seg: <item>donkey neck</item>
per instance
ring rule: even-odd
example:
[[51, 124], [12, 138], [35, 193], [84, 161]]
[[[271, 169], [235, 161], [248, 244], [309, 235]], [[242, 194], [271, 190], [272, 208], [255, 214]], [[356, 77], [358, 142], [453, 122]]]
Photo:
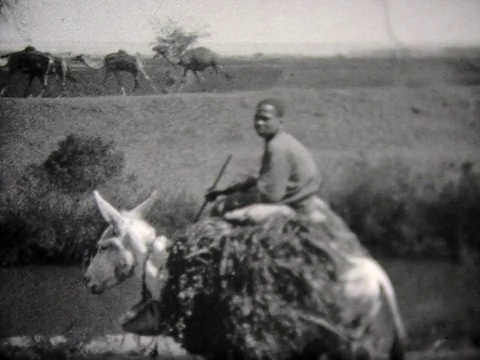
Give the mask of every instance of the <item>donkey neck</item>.
[[137, 271], [136, 276], [140, 276], [146, 287], [154, 298], [158, 299], [159, 296], [167, 275], [165, 268], [168, 256], [168, 239], [164, 236], [159, 236], [154, 239], [148, 247], [148, 251], [145, 255], [142, 262], [136, 266]]

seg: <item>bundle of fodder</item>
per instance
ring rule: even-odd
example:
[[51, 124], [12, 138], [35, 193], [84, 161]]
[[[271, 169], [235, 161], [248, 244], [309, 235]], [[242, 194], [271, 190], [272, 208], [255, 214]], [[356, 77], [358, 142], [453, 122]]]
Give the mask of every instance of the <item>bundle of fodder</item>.
[[193, 225], [176, 238], [172, 246], [167, 265], [170, 277], [162, 293], [161, 317], [168, 335], [172, 336], [190, 352], [209, 359], [220, 358], [259, 359], [284, 359], [301, 354], [312, 344], [323, 338], [323, 343], [317, 345], [326, 347], [339, 346], [338, 335], [344, 332], [339, 321], [332, 261], [314, 244], [319, 241], [340, 243], [345, 251], [362, 252], [362, 248], [355, 236], [332, 222], [312, 226], [299, 219], [290, 219], [275, 217], [261, 224], [246, 226], [235, 226], [218, 219], [211, 219]]

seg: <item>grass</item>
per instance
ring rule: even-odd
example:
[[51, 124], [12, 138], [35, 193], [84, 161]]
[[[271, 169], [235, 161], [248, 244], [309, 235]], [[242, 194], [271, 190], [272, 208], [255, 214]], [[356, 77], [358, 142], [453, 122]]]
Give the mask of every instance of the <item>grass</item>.
[[[254, 105], [262, 97], [273, 95], [285, 97], [289, 104], [286, 127], [312, 150], [324, 176], [326, 191], [334, 188], [347, 164], [362, 157], [375, 164], [387, 157], [396, 156], [406, 160], [414, 170], [428, 172], [451, 161], [458, 163], [478, 159], [478, 132], [475, 126], [470, 126], [475, 95], [463, 88], [424, 89], [393, 88], [386, 90], [361, 89], [345, 91], [326, 91], [274, 89], [269, 91], [228, 94], [194, 94], [122, 98], [114, 97], [67, 99], [1, 99], [0, 115], [6, 120], [2, 124], [2, 165], [6, 184], [29, 163], [38, 163], [44, 160], [62, 138], [71, 133], [87, 135], [99, 135], [106, 140], [113, 140], [126, 157], [126, 171], [137, 175], [144, 186], [158, 188], [162, 194], [183, 189], [199, 197], [211, 183], [229, 152], [234, 156], [221, 185], [228, 183], [246, 171], [257, 171], [262, 144], [253, 131], [251, 119]], [[415, 114], [410, 110], [412, 106], [424, 109], [423, 113]], [[449, 102], [446, 108], [441, 104], [445, 101]]]
[[[129, 208], [145, 198], [155, 188], [162, 195], [156, 211], [151, 215], [159, 230], [168, 230], [174, 220], [179, 228], [190, 221], [202, 202], [204, 192], [211, 184], [229, 153], [235, 154], [219, 186], [223, 187], [247, 172], [257, 172], [263, 145], [252, 129], [252, 112], [257, 101], [268, 96], [280, 96], [288, 101], [286, 128], [311, 149], [323, 175], [322, 196], [338, 205], [343, 194], [358, 194], [359, 184], [372, 184], [367, 190], [376, 191], [385, 196], [374, 202], [367, 202], [360, 196], [360, 203], [368, 214], [375, 214], [376, 219], [395, 219], [396, 213], [391, 210], [392, 201], [408, 202], [437, 201], [449, 183], [458, 184], [461, 177], [461, 165], [468, 161], [474, 162], [474, 171], [478, 172], [479, 150], [479, 88], [439, 85], [422, 88], [399, 87], [336, 89], [321, 89], [272, 88], [267, 90], [220, 94], [191, 94], [156, 96], [41, 99], [0, 99], [0, 141], [2, 180], [0, 184], [1, 208], [18, 207], [17, 180], [26, 173], [30, 164], [42, 164], [68, 134], [96, 136], [115, 143], [116, 150], [124, 154], [125, 164], [122, 178], [97, 187], [106, 198], [118, 207]], [[459, 279], [467, 279], [460, 272], [469, 267], [438, 267], [433, 263], [422, 262], [410, 267], [403, 262], [390, 272], [414, 339], [420, 339], [421, 345], [430, 344], [440, 337], [455, 337], [467, 333], [478, 338], [475, 322], [479, 318], [474, 306], [466, 305], [465, 293], [474, 296], [467, 301], [474, 305], [479, 287], [474, 278], [464, 287]], [[103, 226], [91, 195], [86, 193], [82, 207], [70, 205], [71, 212], [64, 212], [61, 206], [69, 201], [61, 196], [47, 199], [47, 205], [67, 223], [76, 212], [86, 214]], [[422, 217], [416, 206], [407, 210], [407, 226], [422, 230]], [[393, 242], [389, 226], [402, 224], [393, 222], [381, 226], [375, 241]], [[96, 232], [84, 235], [91, 241], [98, 239]], [[431, 245], [442, 241], [431, 236]], [[319, 74], [318, 70], [308, 76], [312, 79]], [[367, 230], [377, 229], [371, 222]], [[174, 214], [183, 208], [181, 217]], [[467, 274], [475, 274], [471, 267]]]
[[[154, 220], [161, 230], [169, 232], [188, 223], [200, 207], [205, 190], [211, 185], [228, 153], [235, 155], [218, 187], [223, 187], [245, 174], [257, 172], [263, 144], [252, 129], [252, 112], [257, 100], [267, 96], [278, 96], [286, 99], [288, 106], [286, 128], [310, 148], [320, 167], [323, 178], [321, 195], [335, 206], [367, 244], [374, 247], [387, 236], [390, 243], [411, 241], [404, 252], [410, 253], [416, 244], [413, 238], [423, 230], [418, 205], [433, 196], [434, 203], [448, 183], [458, 184], [461, 163], [479, 161], [478, 132], [472, 110], [479, 96], [467, 88], [438, 87], [414, 89], [400, 87], [381, 89], [327, 90], [273, 89], [266, 91], [229, 94], [188, 94], [163, 96], [42, 99], [1, 99], [0, 115], [3, 119], [1, 143], [2, 157], [4, 207], [10, 219], [29, 219], [25, 208], [16, 204], [22, 198], [36, 210], [44, 206], [51, 212], [41, 213], [37, 224], [64, 219], [79, 219], [77, 225], [60, 232], [55, 241], [66, 241], [66, 234], [78, 234], [83, 222], [75, 215], [91, 217], [98, 216], [91, 195], [85, 193], [80, 202], [55, 193], [44, 194], [44, 186], [28, 174], [30, 164], [37, 166], [53, 156], [60, 142], [72, 134], [79, 137], [100, 137], [106, 144], [113, 143], [124, 164], [122, 176], [94, 187], [120, 207], [127, 208], [145, 199], [154, 188], [161, 194]], [[31, 237], [34, 244], [39, 238], [52, 243], [51, 233], [35, 227]], [[8, 237], [14, 239], [25, 223], [18, 221]], [[18, 180], [26, 177], [23, 188], [30, 196], [19, 196]], [[95, 157], [102, 152], [93, 143], [87, 152]], [[87, 231], [88, 243], [94, 242], [98, 229]], [[424, 254], [432, 249], [432, 239], [418, 251]], [[409, 216], [396, 214], [399, 201]], [[349, 215], [352, 209], [358, 212]]]

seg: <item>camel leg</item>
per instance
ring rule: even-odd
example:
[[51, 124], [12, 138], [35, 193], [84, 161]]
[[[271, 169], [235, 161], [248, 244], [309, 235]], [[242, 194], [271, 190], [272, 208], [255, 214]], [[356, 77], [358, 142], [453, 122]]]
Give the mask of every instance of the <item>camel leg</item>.
[[13, 75], [13, 72], [9, 72], [8, 75], [7, 80], [5, 85], [0, 92], [0, 97], [4, 97], [3, 96], [6, 90], [10, 85], [11, 83], [11, 79]]
[[[102, 83], [103, 86], [106, 87], [106, 83], [109, 76], [111, 72], [108, 68], [106, 68], [104, 77]], [[119, 81], [117, 75], [117, 82]], [[115, 74], [116, 76], [116, 73]]]
[[[41, 78], [39, 74], [38, 76], [41, 83], [43, 79], [43, 84], [42, 89], [40, 93], [37, 97], [42, 97], [47, 88], [48, 82], [48, 75], [51, 69], [49, 65]], [[30, 87], [31, 85], [31, 80], [29, 85]], [[33, 81], [33, 78], [32, 79]]]
[[4, 94], [9, 85], [8, 82], [2, 89], [0, 92], [0, 97], [3, 97]]
[[135, 74], [134, 77], [134, 85], [133, 92], [135, 92], [139, 86], [138, 75], [139, 74]]
[[61, 84], [61, 97], [64, 97], [66, 94], [66, 80], [65, 75], [62, 75], [61, 80], [62, 81]]
[[[31, 97], [31, 88], [33, 80], [35, 77], [35, 75], [28, 75], [27, 87], [25, 89], [24, 97]], [[39, 96], [42, 95], [43, 91], [39, 94]]]
[[227, 80], [231, 80], [231, 76], [226, 72], [225, 71], [220, 65], [214, 64], [213, 67], [216, 73], [219, 74], [223, 75]]
[[108, 69], [106, 71], [105, 69], [104, 79], [103, 77], [102, 85], [105, 86], [108, 76], [110, 72]]
[[184, 70], [183, 76], [178, 89], [177, 88], [177, 93], [179, 93], [183, 88], [186, 82], [187, 78], [188, 69], [186, 67]]
[[118, 72], [114, 72], [115, 76], [117, 80], [118, 85], [120, 88], [122, 92], [122, 95], [125, 96], [126, 96], [126, 92], [123, 86], [123, 84], [121, 80], [120, 76]]
[[203, 92], [204, 91], [206, 91], [205, 84], [205, 82], [201, 80], [204, 80], [198, 72], [199, 71], [193, 71], [194, 74], [198, 82], [201, 84]]
[[147, 81], [154, 91], [156, 92], [158, 91], [156, 87], [151, 79], [148, 75], [143, 68], [144, 67], [139, 67], [139, 70]]

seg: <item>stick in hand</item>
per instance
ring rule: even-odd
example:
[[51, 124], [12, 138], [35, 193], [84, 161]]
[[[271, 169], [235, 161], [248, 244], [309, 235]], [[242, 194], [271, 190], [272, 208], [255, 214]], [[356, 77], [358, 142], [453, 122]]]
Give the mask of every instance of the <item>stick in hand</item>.
[[[218, 175], [210, 189], [214, 189], [221, 178], [228, 164], [232, 157], [232, 154], [230, 154], [227, 158], [220, 171]], [[209, 201], [205, 200], [196, 217], [195, 218], [194, 222], [197, 222], [201, 215], [204, 209], [208, 202]]]

